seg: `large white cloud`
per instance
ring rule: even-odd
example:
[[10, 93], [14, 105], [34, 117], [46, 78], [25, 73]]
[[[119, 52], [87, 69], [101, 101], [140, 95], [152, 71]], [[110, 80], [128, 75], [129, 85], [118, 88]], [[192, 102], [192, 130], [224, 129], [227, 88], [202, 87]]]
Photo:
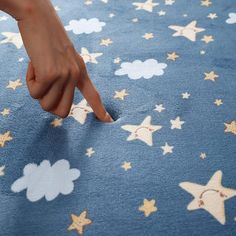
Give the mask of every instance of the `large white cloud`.
[[96, 18], [86, 19], [83, 18], [78, 21], [79, 20], [71, 20], [69, 23], [69, 25], [65, 26], [65, 28], [67, 31], [71, 31], [72, 30], [74, 34], [84, 34], [82, 33], [89, 34], [95, 32], [100, 32], [102, 31], [102, 27], [106, 25], [106, 23], [104, 22], [100, 22], [99, 19]]
[[158, 63], [158, 61], [154, 59], [148, 59], [143, 62], [139, 60], [136, 60], [131, 63], [129, 62], [125, 62], [121, 63], [121, 68], [115, 71], [115, 75], [119, 75], [119, 76], [127, 74], [130, 79], [132, 79], [136, 80], [142, 78], [149, 79], [156, 75], [156, 76], [160, 76], [164, 74], [164, 70], [167, 66], [167, 64], [163, 63]]
[[236, 22], [236, 13], [229, 13], [229, 17], [226, 21], [226, 23], [231, 24], [235, 24]]
[[58, 161], [51, 166], [50, 162], [47, 160], [41, 161], [40, 165], [34, 164], [27, 164], [24, 168], [23, 172], [23, 176], [18, 179], [12, 184], [11, 189], [14, 192], [20, 192], [27, 188], [26, 195], [27, 199], [32, 202], [38, 201], [45, 196], [46, 200], [50, 201], [56, 198], [60, 193], [66, 195], [70, 194], [74, 190], [74, 185], [73, 181], [80, 177], [80, 171], [77, 169], [70, 169], [70, 163], [66, 160], [63, 159]]

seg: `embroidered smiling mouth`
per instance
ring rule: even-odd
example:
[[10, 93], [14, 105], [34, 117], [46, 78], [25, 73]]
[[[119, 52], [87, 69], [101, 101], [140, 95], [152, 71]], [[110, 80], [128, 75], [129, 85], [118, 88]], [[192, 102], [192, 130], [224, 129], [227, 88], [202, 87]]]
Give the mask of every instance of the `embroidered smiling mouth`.
[[137, 137], [138, 135], [138, 131], [141, 129], [147, 129], [148, 131], [152, 131], [154, 130], [146, 126], [140, 126], [142, 127], [138, 127], [135, 131], [135, 136]]
[[79, 109], [83, 110], [88, 113], [90, 111], [82, 107], [75, 107], [73, 108], [72, 108], [70, 113], [71, 113], [72, 116], [75, 109]]

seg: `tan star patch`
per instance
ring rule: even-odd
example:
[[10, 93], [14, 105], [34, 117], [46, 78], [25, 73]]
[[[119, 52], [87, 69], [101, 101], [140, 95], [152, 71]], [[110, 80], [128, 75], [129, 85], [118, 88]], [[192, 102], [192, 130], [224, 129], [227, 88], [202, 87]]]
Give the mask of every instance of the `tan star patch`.
[[235, 120], [230, 123], [225, 123], [223, 124], [227, 127], [225, 127], [225, 132], [230, 132], [234, 134], [235, 136], [236, 134], [236, 120]]
[[155, 205], [155, 201], [156, 200], [152, 199], [149, 201], [148, 199], [144, 199], [143, 201], [143, 205], [138, 208], [140, 210], [138, 211], [143, 211], [145, 216], [147, 217], [152, 213], [157, 211], [157, 207]]
[[13, 138], [12, 139], [10, 131], [5, 132], [4, 134], [0, 134], [0, 147], [4, 147], [5, 143], [12, 140]]

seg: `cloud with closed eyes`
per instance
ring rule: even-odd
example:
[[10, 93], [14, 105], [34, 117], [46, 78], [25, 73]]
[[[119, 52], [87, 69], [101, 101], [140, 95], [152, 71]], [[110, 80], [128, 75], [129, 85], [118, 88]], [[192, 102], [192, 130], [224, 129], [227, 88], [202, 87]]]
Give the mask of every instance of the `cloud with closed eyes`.
[[65, 26], [66, 31], [71, 31], [76, 35], [85, 33], [86, 34], [90, 34], [94, 32], [101, 32], [103, 27], [107, 24], [105, 22], [101, 22], [99, 19], [95, 18], [87, 19], [83, 18], [79, 20], [71, 20], [69, 23], [69, 25]]

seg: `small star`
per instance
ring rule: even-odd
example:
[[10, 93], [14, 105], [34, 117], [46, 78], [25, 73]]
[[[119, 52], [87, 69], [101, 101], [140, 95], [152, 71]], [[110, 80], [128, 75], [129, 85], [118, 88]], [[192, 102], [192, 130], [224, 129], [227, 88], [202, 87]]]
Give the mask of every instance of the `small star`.
[[83, 3], [86, 5], [91, 5], [93, 3], [92, 0], [87, 0]]
[[156, 200], [152, 199], [149, 201], [148, 199], [144, 199], [143, 201], [143, 205], [142, 205], [138, 208], [140, 212], [141, 211], [145, 213], [143, 214], [147, 217], [152, 213], [157, 211], [157, 207], [155, 205], [155, 201]]
[[167, 144], [169, 143], [165, 143], [165, 146], [161, 146], [161, 149], [163, 149], [163, 155], [166, 155], [168, 153], [173, 153], [173, 150], [174, 146], [171, 146]]
[[214, 19], [218, 17], [216, 13], [209, 13], [209, 15], [207, 17], [211, 19]]
[[206, 153], [201, 153], [200, 156], [201, 159], [205, 159], [206, 157]]
[[234, 218], [234, 221], [236, 221], [236, 215]]
[[62, 123], [63, 119], [61, 118], [55, 118], [50, 124], [55, 127], [63, 126], [62, 125]]
[[155, 109], [154, 110], [160, 113], [164, 110], [166, 109], [163, 107], [163, 104], [158, 104], [160, 105], [155, 105]]
[[85, 155], [89, 157], [91, 157], [95, 152], [92, 147], [86, 149], [86, 154]]
[[184, 99], [188, 99], [190, 96], [191, 95], [187, 92], [183, 93], [182, 94], [182, 98]]
[[91, 224], [93, 222], [90, 219], [86, 218], [87, 212], [85, 211], [83, 211], [79, 216], [72, 214], [71, 213], [72, 223], [68, 228], [69, 231], [74, 230], [78, 230], [76, 231], [80, 234], [83, 234], [84, 227], [87, 225]]
[[101, 46], [108, 46], [114, 42], [109, 38], [107, 39], [102, 39], [100, 43]]
[[216, 78], [220, 77], [216, 74], [214, 73], [216, 72], [212, 71], [208, 73], [204, 73], [205, 75], [204, 81], [205, 80], [210, 80], [214, 82], [215, 82]]
[[4, 116], [5, 116], [9, 115], [10, 111], [10, 109], [3, 108], [5, 109], [1, 112], [0, 113]]
[[146, 39], [147, 40], [154, 38], [153, 33], [145, 33], [142, 37]]
[[23, 42], [21, 36], [21, 34], [19, 33], [5, 32], [0, 33], [7, 38], [1, 41], [0, 40], [0, 44], [11, 43], [15, 45], [17, 49], [19, 49], [23, 46]]
[[57, 11], [58, 11], [62, 10], [57, 6], [56, 6], [53, 8]]
[[173, 53], [168, 53], [167, 56], [167, 60], [170, 60], [175, 61], [178, 57], [179, 59], [179, 55], [176, 54], [176, 52], [171, 52]]
[[183, 17], [187, 17], [188, 15], [187, 14], [183, 14]]
[[204, 0], [202, 1], [201, 2], [201, 6], [205, 6], [208, 7], [213, 3], [208, 0]]
[[114, 99], [115, 97], [115, 99], [124, 100], [125, 97], [129, 95], [126, 91], [126, 89], [124, 89], [120, 91], [115, 91]]
[[0, 19], [0, 21], [5, 21], [9, 18], [6, 16], [1, 16]]
[[116, 14], [110, 13], [109, 16], [111, 18], [113, 18], [115, 15]]
[[159, 3], [153, 3], [153, 0], [147, 0], [147, 1], [143, 3], [137, 2], [133, 3], [133, 5], [137, 7], [136, 10], [145, 10], [149, 12], [152, 12], [154, 7], [159, 5]]
[[174, 5], [172, 4], [176, 2], [173, 0], [165, 0], [165, 5]]
[[8, 86], [7, 84], [6, 88], [10, 88], [14, 90], [16, 90], [16, 88], [21, 86], [22, 84], [20, 79], [16, 79], [18, 80], [12, 81], [10, 79]]
[[21, 62], [25, 59], [22, 57], [18, 59], [18, 62]]
[[227, 127], [225, 127], [225, 132], [230, 132], [236, 135], [236, 120], [234, 121], [233, 121], [230, 123], [225, 123], [223, 124]]
[[131, 163], [132, 162], [124, 162], [122, 166], [121, 167], [126, 171], [132, 168]]
[[101, 2], [106, 3], [108, 3], [108, 0], [101, 0]]
[[116, 64], [119, 64], [121, 60], [118, 56], [117, 58], [115, 58], [113, 62]]
[[202, 49], [200, 52], [201, 55], [204, 55], [205, 53], [204, 49], [203, 51]]
[[88, 49], [83, 47], [81, 49], [81, 54], [80, 54], [82, 57], [85, 63], [89, 63], [88, 62], [96, 64], [98, 63], [96, 59], [96, 58], [101, 56], [104, 54], [102, 53], [89, 53]]
[[133, 18], [132, 21], [133, 22], [135, 23], [138, 22], [138, 18]]
[[218, 106], [222, 105], [223, 103], [221, 99], [215, 99], [215, 100], [214, 104]]
[[170, 120], [171, 125], [171, 129], [182, 129], [182, 125], [186, 122], [185, 121], [181, 121], [180, 118], [181, 117], [178, 117], [174, 120]]
[[0, 134], [0, 146], [3, 147], [4, 147], [4, 146], [7, 141], [10, 141], [14, 138], [11, 137], [10, 131], [5, 132], [4, 134]]
[[5, 166], [0, 166], [0, 176], [4, 176], [5, 175], [4, 168], [5, 170]]
[[207, 44], [210, 42], [213, 42], [214, 40], [212, 36], [211, 35], [207, 36], [208, 35], [204, 35], [202, 39], [200, 40], [203, 41]]
[[166, 12], [162, 10], [158, 12], [159, 16], [162, 16], [166, 15]]

